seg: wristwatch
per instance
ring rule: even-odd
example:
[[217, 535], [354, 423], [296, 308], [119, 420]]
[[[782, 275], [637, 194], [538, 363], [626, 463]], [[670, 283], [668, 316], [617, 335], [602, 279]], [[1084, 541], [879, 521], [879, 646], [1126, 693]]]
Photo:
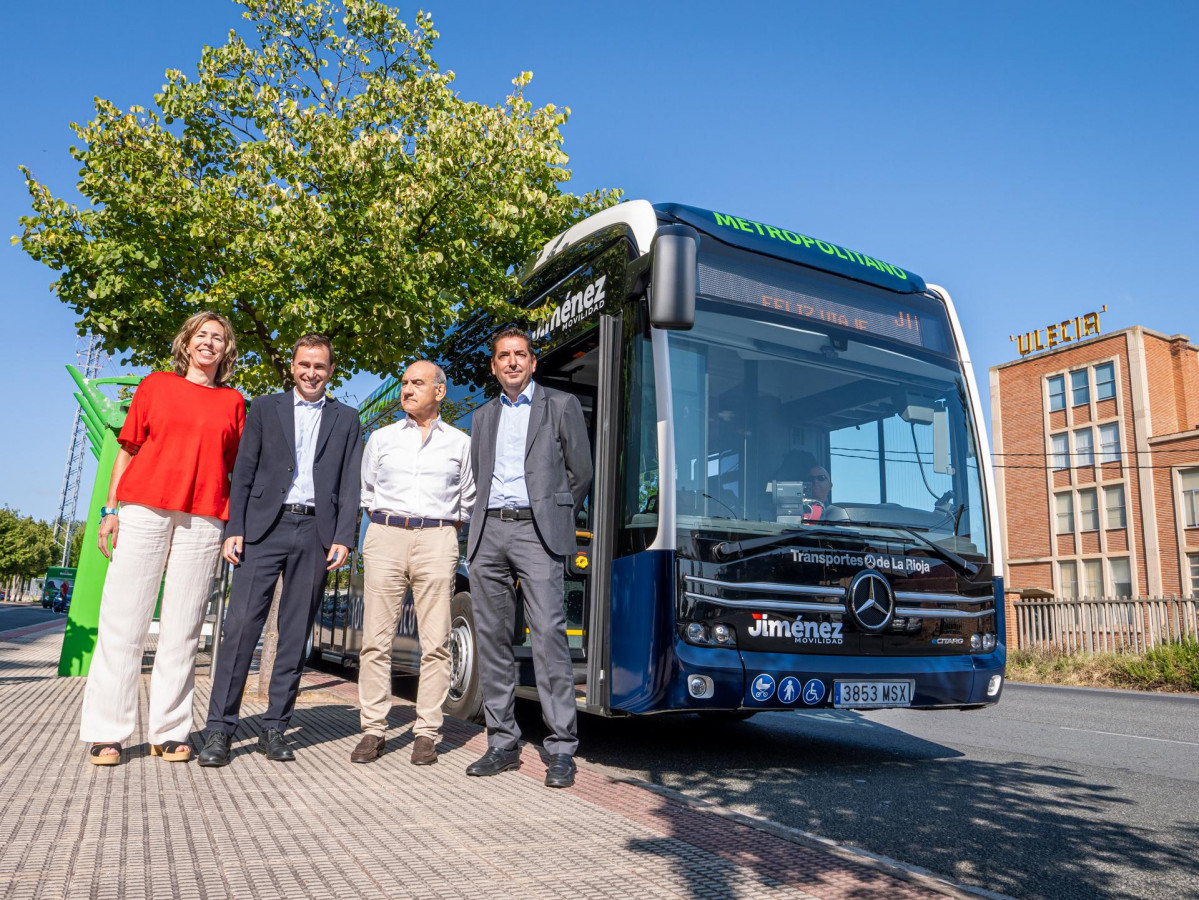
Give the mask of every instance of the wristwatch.
[[118, 509], [110, 507], [102, 507], [100, 511], [101, 513], [101, 519], [110, 515], [118, 515]]

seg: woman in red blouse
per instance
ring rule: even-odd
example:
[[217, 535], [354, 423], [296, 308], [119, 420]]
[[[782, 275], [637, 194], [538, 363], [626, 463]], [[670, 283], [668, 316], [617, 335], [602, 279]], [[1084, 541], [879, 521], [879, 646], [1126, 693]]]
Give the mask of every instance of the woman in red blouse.
[[90, 762], [113, 766], [121, 761], [121, 744], [134, 732], [143, 646], [161, 589], [160, 631], [150, 688], [148, 730], [151, 753], [170, 761], [189, 761], [195, 657], [204, 614], [219, 556], [224, 522], [228, 519], [229, 483], [245, 418], [245, 401], [238, 391], [226, 385], [238, 354], [230, 322], [213, 312], [191, 315], [173, 341], [174, 372], [153, 372], [139, 383], [119, 438], [120, 445], [99, 531], [100, 550], [111, 559], [102, 596], [96, 648], [85, 689], [80, 737], [92, 743]]

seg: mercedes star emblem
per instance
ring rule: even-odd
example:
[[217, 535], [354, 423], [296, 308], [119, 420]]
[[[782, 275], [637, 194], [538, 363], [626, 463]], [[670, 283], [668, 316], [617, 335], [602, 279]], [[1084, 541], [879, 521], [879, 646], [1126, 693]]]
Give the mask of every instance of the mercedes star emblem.
[[848, 591], [849, 609], [853, 618], [862, 630], [873, 633], [881, 632], [891, 622], [894, 612], [894, 601], [892, 592], [886, 579], [876, 572], [865, 570], [857, 574], [851, 582]]

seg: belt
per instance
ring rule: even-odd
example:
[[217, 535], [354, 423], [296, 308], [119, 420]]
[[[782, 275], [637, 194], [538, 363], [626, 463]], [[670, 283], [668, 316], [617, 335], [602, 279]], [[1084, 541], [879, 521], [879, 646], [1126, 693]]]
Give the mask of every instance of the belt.
[[302, 504], [283, 504], [282, 511], [303, 516], [314, 516], [316, 513], [316, 507]]
[[490, 517], [498, 518], [503, 521], [528, 520], [533, 519], [533, 511], [530, 507], [520, 508], [504, 507], [506, 508], [488, 509], [486, 515]]
[[406, 528], [434, 528], [456, 525], [454, 520], [388, 515], [378, 512], [373, 512], [370, 516], [371, 522], [388, 526]]

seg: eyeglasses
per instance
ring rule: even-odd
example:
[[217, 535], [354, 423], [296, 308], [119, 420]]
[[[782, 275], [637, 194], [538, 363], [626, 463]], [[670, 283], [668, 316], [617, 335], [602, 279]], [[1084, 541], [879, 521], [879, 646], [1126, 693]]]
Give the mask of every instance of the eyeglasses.
[[815, 482], [824, 482], [829, 481], [829, 476], [822, 474], [814, 475], [809, 477]]

